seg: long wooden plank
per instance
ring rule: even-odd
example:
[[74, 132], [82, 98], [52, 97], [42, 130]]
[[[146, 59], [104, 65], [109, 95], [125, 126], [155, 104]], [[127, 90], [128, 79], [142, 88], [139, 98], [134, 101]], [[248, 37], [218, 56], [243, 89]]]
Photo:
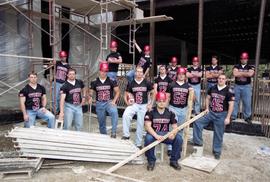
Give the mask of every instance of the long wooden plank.
[[193, 118], [188, 121], [187, 121], [170, 132], [169, 132], [165, 135], [164, 135], [162, 140], [158, 141], [158, 140], [145, 147], [139, 151], [130, 156], [124, 160], [113, 166], [106, 171], [110, 173], [116, 170], [130, 161], [146, 152], [148, 150], [152, 148], [160, 143], [166, 139], [173, 133], [177, 132], [188, 126], [195, 121], [200, 118], [204, 116], [207, 113], [204, 111], [202, 112]]

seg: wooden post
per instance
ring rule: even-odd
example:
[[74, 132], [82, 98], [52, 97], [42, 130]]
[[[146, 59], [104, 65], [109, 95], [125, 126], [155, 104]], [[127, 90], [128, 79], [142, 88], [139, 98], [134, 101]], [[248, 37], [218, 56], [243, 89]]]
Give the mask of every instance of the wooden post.
[[130, 156], [124, 160], [113, 166], [107, 170], [106, 171], [106, 172], [111, 173], [115, 171], [119, 168], [121, 167], [132, 160], [141, 155], [150, 149], [154, 147], [160, 143], [168, 138], [172, 133], [176, 133], [183, 129], [184, 128], [188, 126], [196, 120], [204, 116], [207, 113], [204, 111], [202, 112], [193, 118], [187, 121], [170, 132], [169, 132], [165, 135], [164, 135], [162, 140], [157, 140], [149, 145], [138, 151]]
[[[187, 147], [187, 143], [189, 136], [189, 124], [188, 126], [184, 128], [183, 137], [184, 135], [183, 139], [182, 150], [182, 159], [185, 158], [186, 154]], [[192, 109], [194, 96], [194, 90], [191, 90], [189, 94], [188, 101], [188, 111], [186, 117], [186, 121], [190, 120], [191, 116]]]

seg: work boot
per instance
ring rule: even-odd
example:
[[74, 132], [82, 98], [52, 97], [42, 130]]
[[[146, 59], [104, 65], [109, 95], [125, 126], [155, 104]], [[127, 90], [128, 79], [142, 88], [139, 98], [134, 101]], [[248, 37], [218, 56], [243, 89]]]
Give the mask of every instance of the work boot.
[[176, 170], [181, 170], [181, 166], [179, 165], [177, 161], [171, 161], [170, 164], [170, 166], [174, 168]]
[[167, 156], [170, 157], [172, 153], [172, 150], [167, 150]]
[[251, 125], [252, 123], [252, 119], [253, 118], [249, 117], [245, 119], [246, 122]]
[[147, 169], [149, 171], [153, 171], [155, 166], [155, 162], [148, 162]]
[[125, 140], [129, 140], [130, 138], [131, 137], [122, 136], [122, 138], [120, 139]]
[[114, 133], [112, 133], [111, 136], [111, 138], [116, 138], [116, 134]]

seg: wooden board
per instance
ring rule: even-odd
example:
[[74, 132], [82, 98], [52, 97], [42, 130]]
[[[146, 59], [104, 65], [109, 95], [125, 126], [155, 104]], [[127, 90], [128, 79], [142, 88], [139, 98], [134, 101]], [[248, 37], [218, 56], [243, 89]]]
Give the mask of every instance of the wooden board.
[[216, 167], [220, 162], [220, 160], [217, 160], [212, 157], [208, 156], [208, 157], [205, 156], [199, 157], [190, 156], [181, 161], [181, 164], [187, 167], [188, 167], [202, 171], [209, 173], [211, 173]]
[[8, 171], [4, 171], [0, 172], [0, 179], [27, 179], [32, 178], [33, 172], [34, 174], [34, 170], [33, 168], [31, 169], [24, 169], [16, 170]]

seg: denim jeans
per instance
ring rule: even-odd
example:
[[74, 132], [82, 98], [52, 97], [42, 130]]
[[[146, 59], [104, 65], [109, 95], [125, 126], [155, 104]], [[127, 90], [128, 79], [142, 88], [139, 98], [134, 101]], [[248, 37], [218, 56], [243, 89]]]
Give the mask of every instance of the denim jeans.
[[214, 131], [213, 139], [213, 143], [212, 148], [213, 152], [219, 155], [221, 154], [222, 148], [223, 139], [224, 131], [225, 128], [224, 121], [227, 115], [227, 112], [222, 112], [218, 113], [210, 111], [209, 113], [199, 119], [194, 122], [193, 127], [193, 140], [194, 144], [201, 145], [203, 145], [202, 132], [204, 127], [206, 127], [211, 121], [213, 124], [213, 133]]
[[99, 124], [99, 130], [101, 134], [107, 134], [106, 123], [106, 111], [111, 116], [112, 130], [112, 134], [116, 134], [117, 127], [118, 121], [118, 114], [117, 107], [112, 105], [111, 106], [111, 101], [105, 102], [101, 102], [97, 101], [96, 104], [96, 111]]
[[68, 103], [65, 103], [64, 114], [64, 129], [66, 130], [70, 130], [72, 125], [73, 119], [74, 121], [74, 126], [76, 131], [80, 131], [82, 129], [83, 123], [83, 117], [82, 106], [80, 105], [76, 105]]
[[207, 82], [207, 88], [206, 92], [207, 90], [206, 94], [206, 96], [210, 88], [218, 84], [216, 83]]
[[[56, 105], [55, 109], [56, 107], [56, 112], [55, 114], [59, 112], [60, 108], [59, 103], [60, 105], [60, 89], [64, 83], [60, 83], [56, 82], [56, 88], [55, 86], [56, 92]], [[54, 91], [55, 93], [54, 88], [54, 82], [52, 85], [52, 102], [53, 112], [54, 110], [54, 103], [55, 105], [54, 100]]]
[[135, 74], [135, 70], [131, 70], [126, 74], [127, 78], [127, 79], [129, 83], [133, 81], [132, 80], [134, 79]]
[[[183, 141], [181, 136], [178, 133], [173, 140], [168, 139], [168, 138], [161, 143], [163, 143], [172, 145], [172, 152], [171, 154], [170, 161], [175, 161], [175, 162], [179, 160], [181, 156], [182, 146]], [[156, 159], [155, 154], [155, 147], [154, 147], [145, 152], [146, 158], [147, 156], [148, 163], [155, 163]], [[145, 146], [146, 146], [152, 143], [157, 140], [151, 135], [152, 134], [147, 133], [145, 139]], [[166, 132], [157, 132], [158, 135], [162, 135], [163, 136], [167, 134]]]
[[129, 129], [130, 127], [131, 121], [134, 115], [136, 114], [137, 116], [137, 121], [136, 136], [136, 140], [135, 142], [137, 146], [141, 146], [142, 145], [142, 141], [144, 128], [144, 118], [147, 111], [147, 104], [138, 104], [134, 103], [133, 105], [127, 107], [124, 112], [123, 115], [123, 136], [128, 137], [130, 137]]
[[193, 89], [194, 89], [194, 93], [196, 98], [195, 100], [194, 107], [195, 114], [199, 114], [200, 113], [200, 109], [201, 99], [200, 100], [201, 96], [201, 85], [199, 84], [195, 84], [197, 85], [190, 84]]
[[238, 111], [240, 100], [241, 99], [242, 99], [243, 107], [243, 115], [245, 120], [251, 116], [251, 103], [252, 93], [252, 89], [250, 84], [244, 85], [239, 85], [235, 84], [234, 88], [235, 98], [234, 109], [232, 114], [232, 118], [235, 119], [237, 118]]
[[24, 122], [24, 127], [26, 128], [30, 128], [30, 127], [35, 125], [36, 121], [36, 118], [37, 116], [43, 120], [45, 120], [47, 123], [48, 128], [54, 128], [55, 124], [55, 116], [49, 111], [45, 112], [47, 113], [42, 112], [42, 110], [40, 109], [36, 111], [32, 110], [26, 110], [27, 114], [29, 118], [29, 120]]
[[117, 72], [108, 72], [107, 75], [110, 79], [115, 81], [116, 79], [117, 81]]

